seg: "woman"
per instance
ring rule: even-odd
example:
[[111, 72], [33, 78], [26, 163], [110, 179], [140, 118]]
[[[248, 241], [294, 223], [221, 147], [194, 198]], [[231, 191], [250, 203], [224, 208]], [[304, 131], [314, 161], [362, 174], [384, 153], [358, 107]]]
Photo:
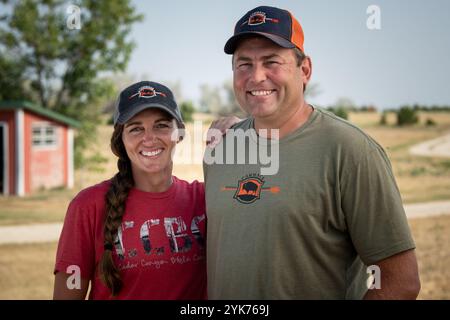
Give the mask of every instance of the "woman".
[[[54, 299], [84, 299], [91, 284], [89, 299], [206, 299], [205, 218], [204, 185], [196, 181], [189, 183], [172, 176], [172, 157], [176, 144], [182, 139], [181, 130], [184, 126], [181, 115], [172, 93], [166, 86], [153, 82], [145, 81], [131, 85], [120, 94], [114, 118], [114, 130], [111, 140], [111, 149], [118, 158], [118, 173], [111, 179], [81, 191], [72, 201], [68, 209], [58, 247], [55, 269]], [[81, 279], [77, 284], [77, 275]]]

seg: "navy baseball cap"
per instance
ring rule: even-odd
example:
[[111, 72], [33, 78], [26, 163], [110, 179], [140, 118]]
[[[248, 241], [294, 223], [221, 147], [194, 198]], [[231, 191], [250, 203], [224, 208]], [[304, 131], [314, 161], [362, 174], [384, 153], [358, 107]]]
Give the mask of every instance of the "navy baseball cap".
[[304, 34], [301, 25], [289, 11], [269, 6], [259, 6], [246, 13], [236, 24], [234, 31], [234, 35], [226, 42], [224, 49], [225, 53], [229, 54], [233, 54], [236, 49], [239, 42], [242, 38], [248, 37], [254, 35], [259, 35], [269, 39], [278, 45], [285, 48], [297, 48], [304, 52], [303, 46], [304, 40]]
[[185, 128], [181, 114], [172, 92], [165, 86], [156, 82], [146, 81], [141, 81], [128, 87], [121, 92], [117, 101], [114, 117], [114, 125], [119, 124], [124, 124], [137, 114], [142, 111], [149, 108], [157, 108], [167, 112], [177, 121], [180, 128]]

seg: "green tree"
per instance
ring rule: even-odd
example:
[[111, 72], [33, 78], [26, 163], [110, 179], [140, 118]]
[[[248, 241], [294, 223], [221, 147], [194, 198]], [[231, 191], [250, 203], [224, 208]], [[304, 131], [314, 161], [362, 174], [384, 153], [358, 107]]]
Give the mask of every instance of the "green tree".
[[220, 88], [216, 86], [211, 86], [207, 84], [202, 84], [200, 87], [201, 94], [200, 101], [200, 111], [205, 112], [211, 113], [215, 115], [219, 115], [223, 107], [222, 99], [220, 93]]
[[231, 79], [229, 80], [224, 81], [222, 87], [225, 98], [225, 103], [220, 114], [221, 116], [225, 116], [234, 115], [241, 118], [248, 117], [248, 114], [244, 111], [242, 109], [239, 105], [235, 97], [235, 95], [233, 86], [233, 82]]
[[427, 126], [436, 126], [436, 122], [432, 119], [431, 118], [427, 118], [425, 124]]
[[184, 122], [192, 122], [193, 120], [193, 115], [195, 111], [195, 109], [192, 102], [190, 101], [183, 101], [180, 105], [180, 109]]
[[40, 105], [78, 120], [82, 123], [75, 140], [75, 163], [78, 168], [85, 160], [82, 151], [96, 136], [96, 127], [99, 122], [103, 102], [111, 98], [114, 92], [111, 82], [102, 79], [101, 75], [123, 71], [128, 63], [134, 44], [127, 37], [133, 24], [143, 18], [135, 12], [130, 0], [80, 0], [71, 2], [77, 6], [69, 5], [65, 0], [26, 0], [20, 1], [0, 0], [4, 3], [0, 19], [0, 99], [28, 99]]
[[23, 67], [23, 63], [17, 59], [15, 60], [11, 59], [8, 55], [4, 55], [1, 51], [0, 58], [0, 100], [21, 100], [30, 99], [29, 95], [20, 88], [15, 87], [17, 83], [26, 83], [24, 76]]
[[351, 99], [347, 98], [339, 98], [334, 104], [334, 105], [329, 107], [327, 110], [342, 118], [347, 120], [348, 118], [348, 112], [352, 110], [355, 110], [355, 105]]
[[342, 97], [338, 99], [337, 99], [335, 103], [334, 104], [334, 109], [338, 110], [342, 109], [347, 112], [354, 111], [357, 109], [355, 104], [350, 98]]
[[348, 114], [347, 109], [340, 107], [335, 108], [333, 107], [329, 107], [327, 110], [333, 113], [337, 116], [342, 118], [343, 119], [347, 120], [348, 118]]
[[415, 124], [418, 122], [417, 109], [412, 108], [408, 106], [402, 106], [397, 112], [397, 125], [399, 126]]

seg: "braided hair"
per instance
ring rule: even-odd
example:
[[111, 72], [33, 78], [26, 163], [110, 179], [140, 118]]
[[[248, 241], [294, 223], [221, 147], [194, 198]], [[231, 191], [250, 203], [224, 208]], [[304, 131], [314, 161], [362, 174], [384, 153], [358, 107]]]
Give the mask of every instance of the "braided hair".
[[103, 254], [99, 263], [99, 272], [100, 278], [105, 285], [110, 289], [112, 296], [117, 296], [121, 289], [123, 284], [121, 278], [120, 272], [114, 262], [112, 255], [112, 251], [114, 247], [114, 242], [122, 223], [122, 219], [125, 212], [125, 206], [128, 195], [131, 189], [134, 185], [131, 163], [122, 140], [122, 136], [124, 125], [116, 124], [111, 139], [111, 150], [118, 158], [117, 164], [119, 172], [111, 179], [111, 184], [105, 196], [106, 212], [104, 223], [104, 245], [105, 249]]

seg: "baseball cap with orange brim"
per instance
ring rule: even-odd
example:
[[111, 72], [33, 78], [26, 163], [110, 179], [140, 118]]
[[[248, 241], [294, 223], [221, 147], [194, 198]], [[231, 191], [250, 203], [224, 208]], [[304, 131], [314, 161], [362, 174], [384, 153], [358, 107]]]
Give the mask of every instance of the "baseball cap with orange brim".
[[234, 35], [226, 42], [224, 49], [225, 53], [229, 54], [233, 54], [241, 40], [248, 37], [255, 36], [262, 36], [274, 42], [278, 45], [285, 48], [297, 48], [304, 52], [303, 44], [304, 42], [304, 35], [303, 30], [299, 22], [290, 12], [286, 10], [268, 6], [259, 6], [246, 13], [236, 24], [234, 31]]

